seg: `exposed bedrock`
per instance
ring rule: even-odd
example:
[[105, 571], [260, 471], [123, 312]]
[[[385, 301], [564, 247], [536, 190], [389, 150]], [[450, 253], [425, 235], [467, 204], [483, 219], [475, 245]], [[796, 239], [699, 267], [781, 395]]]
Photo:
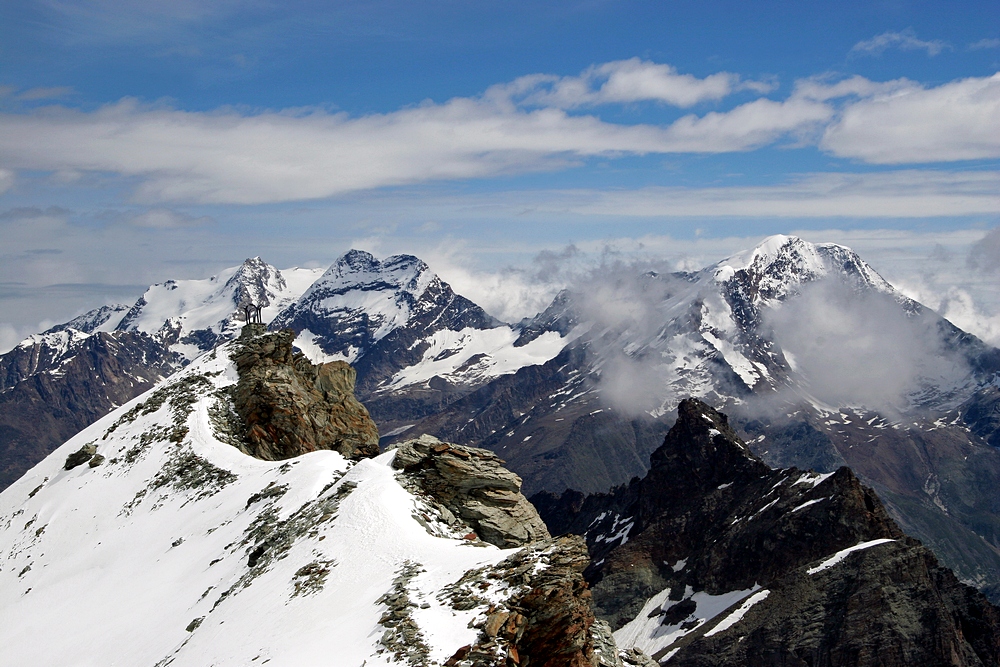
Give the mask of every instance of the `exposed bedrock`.
[[314, 366], [302, 353], [293, 352], [292, 344], [295, 334], [289, 329], [265, 334], [263, 325], [244, 326], [234, 358], [240, 376], [234, 394], [235, 409], [244, 422], [248, 453], [264, 460], [281, 460], [318, 450], [334, 450], [351, 459], [371, 457], [379, 453], [377, 428], [366, 409], [354, 396], [355, 370], [343, 360]]
[[657, 660], [683, 666], [901, 667], [905, 665], [950, 665], [968, 667], [1000, 665], [1000, 611], [975, 589], [963, 584], [919, 542], [905, 535], [888, 515], [876, 494], [845, 467], [828, 475], [765, 466], [733, 432], [725, 415], [691, 398], [680, 403], [677, 422], [652, 458], [648, 475], [605, 494], [537, 495], [534, 499], [552, 531], [584, 533], [593, 561], [584, 574], [591, 583], [596, 615], [610, 624], [623, 646], [638, 645]]
[[504, 548], [516, 547], [549, 537], [549, 532], [534, 507], [521, 493], [521, 478], [503, 467], [504, 461], [488, 450], [442, 442], [431, 436], [425, 435], [398, 445], [393, 463], [420, 492], [430, 497], [458, 519], [467, 523], [482, 540]]

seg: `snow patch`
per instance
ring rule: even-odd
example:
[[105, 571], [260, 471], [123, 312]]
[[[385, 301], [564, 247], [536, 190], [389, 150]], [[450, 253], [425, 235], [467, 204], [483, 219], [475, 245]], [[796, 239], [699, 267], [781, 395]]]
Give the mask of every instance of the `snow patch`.
[[838, 564], [842, 561], [851, 553], [873, 547], [882, 544], [895, 541], [894, 539], [884, 538], [863, 542], [839, 551], [831, 557], [824, 561], [818, 566], [808, 569], [807, 574], [812, 575], [830, 568]]

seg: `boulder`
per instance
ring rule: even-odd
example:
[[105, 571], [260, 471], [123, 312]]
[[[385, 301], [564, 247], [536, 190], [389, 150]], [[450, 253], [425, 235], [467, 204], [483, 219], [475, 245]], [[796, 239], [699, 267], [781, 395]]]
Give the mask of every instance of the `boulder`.
[[483, 541], [505, 548], [522, 546], [551, 536], [534, 507], [521, 493], [521, 478], [503, 467], [504, 461], [488, 450], [445, 443], [429, 435], [424, 435], [419, 438], [397, 445], [393, 467], [404, 472], [404, 477], [415, 490], [430, 497], [455, 517], [467, 523]]
[[86, 444], [78, 450], [67, 457], [64, 467], [65, 470], [70, 470], [90, 461], [96, 454], [97, 449], [95, 445], [91, 444]]

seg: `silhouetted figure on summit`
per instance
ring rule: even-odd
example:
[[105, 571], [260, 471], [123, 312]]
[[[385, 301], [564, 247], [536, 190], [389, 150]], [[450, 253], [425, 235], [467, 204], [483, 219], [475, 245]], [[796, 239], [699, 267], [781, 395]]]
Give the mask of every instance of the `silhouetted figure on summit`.
[[262, 312], [263, 305], [257, 305], [253, 307], [256, 309], [255, 317], [255, 321], [258, 323], [262, 323], [261, 310]]

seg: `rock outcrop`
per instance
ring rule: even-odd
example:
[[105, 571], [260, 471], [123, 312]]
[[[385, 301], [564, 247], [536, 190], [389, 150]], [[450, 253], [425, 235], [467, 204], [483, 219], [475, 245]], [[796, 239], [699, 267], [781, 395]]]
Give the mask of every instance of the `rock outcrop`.
[[521, 478], [503, 467], [504, 462], [488, 450], [445, 443], [431, 436], [425, 435], [397, 446], [393, 466], [402, 472], [403, 482], [413, 490], [433, 500], [446, 521], [454, 525], [465, 523], [482, 540], [504, 548], [522, 546], [550, 536], [546, 527], [534, 507], [521, 493]]
[[[600, 665], [621, 665], [612, 659], [617, 656], [613, 641], [607, 642], [596, 625], [588, 585], [581, 574], [589, 561], [584, 540], [576, 535], [542, 540], [518, 551], [493, 567], [470, 571], [461, 581], [447, 588], [445, 594], [456, 608], [466, 608], [486, 602], [478, 593], [498, 584], [516, 592], [503, 603], [490, 605], [484, 619], [475, 622], [480, 631], [477, 641], [460, 649], [445, 663], [446, 667], [593, 667]], [[612, 656], [611, 662], [600, 662], [600, 649]]]
[[351, 459], [375, 456], [379, 453], [377, 428], [366, 409], [354, 396], [355, 370], [348, 364], [339, 360], [315, 366], [301, 353], [293, 352], [292, 343], [295, 334], [290, 329], [264, 334], [264, 326], [251, 324], [245, 327], [238, 342], [239, 348], [233, 356], [240, 377], [233, 394], [235, 407], [245, 426], [245, 436], [248, 453], [264, 460], [280, 460], [323, 449], [334, 450]]
[[578, 493], [534, 497], [551, 530], [585, 533], [593, 563], [584, 574], [591, 583], [596, 615], [610, 623], [620, 648], [641, 647], [659, 662], [669, 657], [671, 665], [830, 665], [872, 666], [935, 665], [975, 666], [1000, 664], [1000, 612], [981, 593], [963, 584], [919, 542], [902, 534], [872, 490], [862, 485], [847, 467], [825, 475], [794, 469], [770, 469], [755, 457], [729, 426], [726, 416], [691, 398], [679, 405], [677, 422], [652, 458], [649, 474], [609, 493], [584, 497]]

